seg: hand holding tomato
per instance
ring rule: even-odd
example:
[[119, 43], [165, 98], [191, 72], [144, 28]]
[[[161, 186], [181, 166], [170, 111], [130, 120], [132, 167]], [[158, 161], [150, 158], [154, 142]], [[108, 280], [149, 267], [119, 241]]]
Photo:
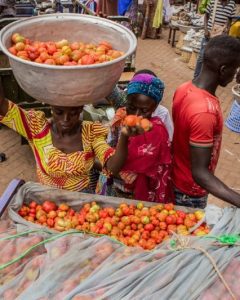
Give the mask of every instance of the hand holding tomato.
[[125, 126], [122, 131], [123, 134], [130, 137], [131, 136], [135, 136], [143, 133], [150, 130], [152, 127], [152, 123], [147, 119], [145, 119], [140, 116], [132, 115], [127, 115], [123, 123]]
[[131, 137], [140, 135], [144, 133], [144, 130], [139, 126], [124, 126], [122, 129], [122, 134], [127, 137]]

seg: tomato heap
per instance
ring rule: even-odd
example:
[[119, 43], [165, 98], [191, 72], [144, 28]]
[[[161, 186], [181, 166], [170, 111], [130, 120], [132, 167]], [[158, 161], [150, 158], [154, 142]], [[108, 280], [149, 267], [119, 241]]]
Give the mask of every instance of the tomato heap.
[[[58, 206], [53, 201], [45, 201], [42, 205], [38, 205], [34, 200], [28, 205], [23, 205], [19, 211], [19, 215], [28, 221], [47, 226], [56, 230], [61, 231], [72, 229], [81, 230], [98, 234], [108, 235], [116, 239], [129, 246], [135, 246], [139, 245], [145, 249], [153, 249], [158, 244], [165, 240], [174, 232], [183, 235], [190, 235], [189, 229], [193, 227], [196, 223], [204, 217], [204, 212], [199, 210], [192, 213], [186, 213], [180, 210], [175, 210], [173, 203], [164, 204], [160, 204], [150, 207], [144, 207], [143, 203], [139, 202], [137, 206], [121, 203], [117, 208], [109, 207], [101, 207], [95, 202], [85, 204], [80, 211], [76, 211], [69, 207], [67, 204], [63, 203]], [[206, 224], [204, 224], [194, 231], [192, 235], [200, 236], [208, 234], [209, 230]]]
[[32, 41], [17, 33], [12, 34], [12, 46], [8, 49], [10, 53], [22, 59], [42, 64], [57, 65], [71, 66], [78, 65], [88, 65], [97, 64], [113, 60], [122, 56], [125, 53], [113, 49], [111, 44], [105, 41], [100, 42], [98, 45], [92, 44], [85, 44], [81, 42], [75, 42], [71, 43], [64, 39], [58, 42], [48, 41], [49, 42]]
[[127, 126], [132, 127], [137, 126], [141, 127], [144, 131], [149, 131], [152, 127], [152, 123], [147, 119], [140, 116], [134, 115], [129, 115], [127, 116], [126, 116], [123, 122], [124, 125]]

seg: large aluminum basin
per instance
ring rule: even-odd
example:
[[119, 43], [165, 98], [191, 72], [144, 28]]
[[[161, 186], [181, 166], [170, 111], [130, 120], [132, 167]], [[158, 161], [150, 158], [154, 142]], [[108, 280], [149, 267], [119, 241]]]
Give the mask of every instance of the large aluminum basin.
[[[3, 28], [0, 32], [0, 46], [2, 50], [9, 58], [10, 65], [18, 83], [25, 92], [37, 100], [53, 105], [68, 106], [78, 106], [96, 102], [109, 94], [119, 79], [124, 68], [126, 58], [136, 50], [137, 41], [135, 36], [130, 30], [119, 24], [102, 18], [85, 15], [75, 14], [55, 14], [29, 18], [12, 23]], [[59, 66], [39, 64], [34, 62], [23, 60], [13, 55], [7, 50], [11, 45], [11, 37], [13, 33], [19, 33], [32, 40], [47, 41], [58, 41], [62, 39], [67, 39], [71, 42], [77, 41], [81, 41], [85, 43], [97, 43], [103, 40], [110, 42], [116, 50], [124, 51], [125, 55], [112, 61], [100, 64], [85, 66]]]

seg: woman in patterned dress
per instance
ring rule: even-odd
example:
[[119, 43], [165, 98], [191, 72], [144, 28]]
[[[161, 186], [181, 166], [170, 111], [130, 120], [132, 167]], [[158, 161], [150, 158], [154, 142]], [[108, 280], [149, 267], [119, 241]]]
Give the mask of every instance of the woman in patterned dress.
[[5, 99], [0, 78], [0, 122], [15, 131], [28, 140], [36, 161], [36, 168], [38, 180], [45, 185], [75, 191], [89, 191], [89, 186], [90, 180], [89, 175], [96, 157], [101, 163], [105, 170], [114, 174], [118, 174], [122, 167], [127, 157], [127, 148], [129, 136], [142, 132], [137, 128], [132, 129], [128, 128], [123, 129], [119, 142], [115, 150], [106, 143], [107, 129], [97, 122], [85, 122], [80, 121], [80, 117], [83, 107], [70, 107], [52, 106], [52, 117], [49, 121], [43, 112], [31, 110], [27, 111], [10, 101]]

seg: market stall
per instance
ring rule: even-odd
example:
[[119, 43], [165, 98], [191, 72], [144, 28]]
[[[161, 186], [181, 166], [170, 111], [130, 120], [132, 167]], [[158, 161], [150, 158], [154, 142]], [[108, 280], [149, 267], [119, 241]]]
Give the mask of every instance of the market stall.
[[[82, 229], [86, 224], [76, 230], [71, 229], [58, 232], [52, 227], [28, 221], [27, 217], [23, 217], [23, 205], [33, 207], [35, 203], [45, 209], [51, 209], [43, 205], [46, 199], [54, 201], [58, 206], [58, 213], [67, 213], [66, 202], [71, 212], [90, 208], [92, 214], [100, 214], [100, 218], [113, 221], [119, 218], [123, 221], [130, 217], [126, 209], [134, 209], [135, 215], [138, 211], [146, 218], [146, 211], [153, 212], [155, 208], [161, 211], [170, 207], [130, 200], [77, 193], [58, 190], [32, 183], [27, 183], [16, 189], [18, 182], [15, 181], [2, 198], [0, 202], [6, 204], [7, 200], [13, 196], [6, 212], [1, 220], [0, 250], [1, 256], [0, 297], [5, 300], [18, 299], [76, 299], [171, 299], [202, 299], [206, 300], [217, 299], [239, 299], [239, 278], [240, 265], [239, 248], [240, 238], [238, 234], [239, 230], [239, 210], [234, 208], [221, 209], [214, 206], [208, 206], [205, 210], [205, 214], [184, 208], [172, 207], [176, 213], [191, 213], [191, 218], [200, 214], [199, 218], [202, 224], [206, 222], [211, 230], [208, 235], [197, 234], [196, 225], [194, 236], [179, 234], [179, 231], [169, 231], [170, 236], [151, 250], [145, 250], [139, 246], [131, 245], [131, 240], [136, 238], [125, 235], [125, 240], [120, 241], [116, 229], [109, 229], [110, 224], [104, 223], [103, 228], [110, 230], [116, 230], [114, 234], [105, 235], [97, 233], [92, 229]], [[127, 239], [129, 246], [123, 245]], [[121, 209], [122, 216], [118, 215]]]
[[[194, 69], [196, 62], [201, 43], [202, 38], [204, 33], [203, 34], [204, 17], [195, 12], [196, 10], [196, 6], [192, 4], [191, 8], [189, 3], [183, 7], [179, 7], [174, 10], [171, 20], [170, 29], [172, 26], [172, 30], [179, 31], [178, 38], [178, 42], [176, 43], [175, 52], [181, 56], [181, 61], [182, 61], [188, 64], [189, 68]], [[175, 43], [175, 37], [172, 42], [173, 46]], [[171, 33], [171, 28], [169, 33]], [[171, 37], [169, 35], [169, 40]]]

